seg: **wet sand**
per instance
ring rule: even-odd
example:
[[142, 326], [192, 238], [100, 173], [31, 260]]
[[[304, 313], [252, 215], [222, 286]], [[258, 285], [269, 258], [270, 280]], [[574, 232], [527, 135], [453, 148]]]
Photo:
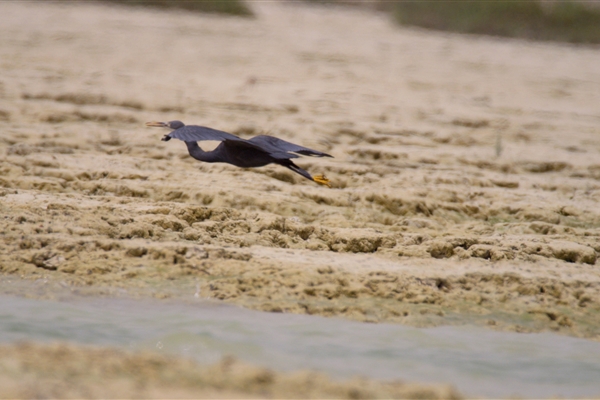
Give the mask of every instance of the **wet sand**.
[[[597, 340], [600, 336], [600, 155], [600, 54], [596, 48], [444, 34], [395, 27], [385, 16], [365, 11], [274, 3], [252, 3], [257, 18], [247, 19], [99, 5], [36, 4], [35, 8], [16, 2], [3, 2], [0, 32], [0, 209], [2, 213], [0, 263], [1, 274], [55, 284], [71, 292], [88, 285], [107, 295], [124, 288], [131, 295], [159, 297], [209, 297], [265, 311], [303, 313], [425, 326], [469, 323], [518, 332], [549, 331]], [[314, 174], [325, 173], [334, 187], [321, 187], [277, 165], [245, 171], [228, 165], [200, 163], [190, 158], [183, 143], [159, 141], [166, 131], [144, 127], [144, 122], [175, 119], [224, 130], [246, 137], [268, 133], [334, 155], [333, 159], [299, 159], [297, 164]], [[50, 289], [43, 296], [60, 296]]]

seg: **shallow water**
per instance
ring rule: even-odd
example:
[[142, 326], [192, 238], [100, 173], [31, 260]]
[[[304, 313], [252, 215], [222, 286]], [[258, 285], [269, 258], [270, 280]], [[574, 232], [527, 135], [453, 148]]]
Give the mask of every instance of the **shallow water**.
[[376, 378], [452, 384], [467, 396], [505, 397], [510, 396], [537, 397], [562, 396], [600, 396], [600, 343], [586, 340], [550, 334], [522, 334], [490, 331], [473, 327], [443, 327], [422, 329], [392, 324], [368, 324], [338, 319], [299, 315], [263, 313], [201, 300], [194, 303], [151, 300], [134, 300], [111, 298], [77, 298], [66, 301], [35, 300], [5, 295], [0, 297], [0, 341], [34, 340], [41, 341], [61, 340], [87, 344], [124, 346], [135, 349], [149, 349], [191, 357], [203, 363], [215, 362], [229, 353], [247, 361], [280, 370], [317, 369], [338, 377], [361, 375]]

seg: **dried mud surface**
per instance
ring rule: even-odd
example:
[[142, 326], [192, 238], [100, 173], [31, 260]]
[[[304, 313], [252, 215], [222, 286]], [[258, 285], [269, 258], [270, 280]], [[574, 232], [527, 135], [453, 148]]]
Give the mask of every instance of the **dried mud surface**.
[[[598, 49], [433, 33], [395, 27], [383, 16], [362, 11], [273, 3], [255, 3], [256, 19], [243, 19], [97, 5], [42, 3], [33, 8], [19, 2], [2, 2], [0, 30], [0, 271], [6, 275], [60, 282], [67, 291], [83, 286], [119, 288], [157, 297], [204, 296], [267, 311], [333, 315], [371, 322], [396, 322], [422, 326], [469, 323], [522, 332], [548, 330], [600, 340], [600, 69]], [[182, 142], [160, 142], [163, 131], [144, 127], [145, 121], [174, 119], [223, 129], [245, 137], [267, 133], [333, 154], [333, 159], [301, 159], [298, 164], [313, 173], [325, 173], [334, 187], [320, 187], [278, 166], [244, 170], [225, 165], [199, 163], [189, 157]]]

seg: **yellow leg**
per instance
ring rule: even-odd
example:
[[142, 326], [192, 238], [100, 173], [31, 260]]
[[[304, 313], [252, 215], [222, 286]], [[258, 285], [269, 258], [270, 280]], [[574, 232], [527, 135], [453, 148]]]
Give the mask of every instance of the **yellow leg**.
[[319, 184], [324, 185], [330, 188], [331, 188], [331, 185], [329, 180], [323, 175], [316, 175], [314, 176], [313, 177], [313, 181], [314, 181]]

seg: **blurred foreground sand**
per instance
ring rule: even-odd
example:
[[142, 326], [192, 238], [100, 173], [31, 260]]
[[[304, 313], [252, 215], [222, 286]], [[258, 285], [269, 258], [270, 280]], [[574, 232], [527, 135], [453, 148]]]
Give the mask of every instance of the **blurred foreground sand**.
[[109, 348], [94, 348], [60, 344], [47, 345], [22, 343], [17, 345], [0, 347], [0, 397], [5, 398], [214, 398], [230, 399], [251, 398], [329, 398], [368, 399], [382, 398], [456, 399], [460, 397], [451, 387], [442, 385], [426, 387], [420, 385], [397, 382], [382, 383], [360, 378], [337, 382], [320, 373], [305, 371], [293, 373], [278, 373], [269, 369], [251, 366], [230, 357], [223, 358], [219, 363], [209, 366], [200, 366], [190, 361], [148, 353], [129, 353]]
[[[384, 16], [363, 11], [273, 3], [252, 3], [258, 17], [246, 19], [96, 5], [2, 2], [0, 31], [0, 209], [2, 213], [0, 272], [29, 279], [56, 280], [72, 290], [82, 285], [125, 289], [143, 296], [215, 298], [266, 311], [333, 315], [368, 321], [398, 322], [422, 326], [469, 323], [517, 331], [552, 331], [599, 340], [600, 336], [600, 271], [596, 265], [600, 249], [600, 55], [597, 49], [445, 34], [394, 27]], [[265, 133], [333, 154], [335, 159], [300, 159], [297, 164], [315, 174], [324, 172], [334, 185], [328, 190], [277, 166], [248, 170], [194, 161], [180, 141], [160, 142], [164, 131], [143, 127], [145, 121], [174, 119], [229, 131], [245, 137]]]

